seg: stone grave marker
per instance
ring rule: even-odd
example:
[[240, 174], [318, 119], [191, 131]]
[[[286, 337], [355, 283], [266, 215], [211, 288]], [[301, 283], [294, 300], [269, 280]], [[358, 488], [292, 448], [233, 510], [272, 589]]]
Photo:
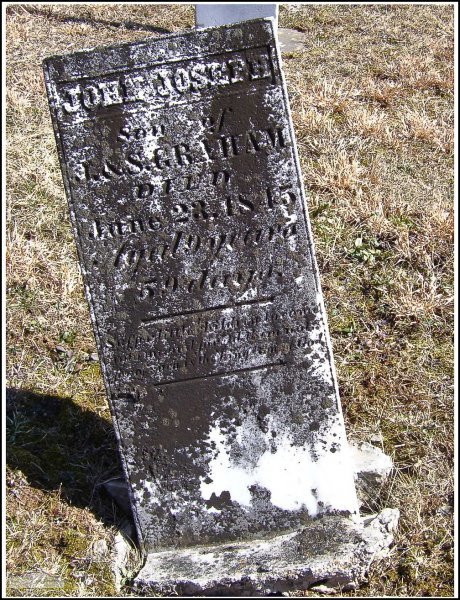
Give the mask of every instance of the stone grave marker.
[[[340, 405], [293, 129], [272, 18], [185, 33], [46, 59], [44, 69], [53, 123], [87, 297], [138, 535], [149, 560], [136, 582], [141, 589], [211, 592], [229, 587], [274, 590], [324, 579], [323, 572], [308, 578], [305, 572], [306, 556], [321, 557], [340, 541], [347, 544], [362, 531]], [[241, 570], [241, 556], [257, 547], [263, 553]], [[283, 566], [270, 564], [276, 544], [282, 546]], [[316, 540], [314, 548], [306, 549], [309, 538]]]
[[221, 25], [228, 25], [244, 21], [263, 18], [273, 18], [274, 22], [275, 32], [277, 33], [278, 43], [282, 53], [301, 51], [305, 43], [305, 33], [288, 28], [278, 28], [278, 4], [271, 4], [267, 3], [259, 4], [254, 3], [250, 4], [218, 4], [206, 3], [206, 4], [195, 4], [195, 23], [197, 28], [203, 28]]
[[205, 28], [214, 26], [227, 25], [249, 20], [265, 18], [273, 18], [277, 27], [278, 11], [278, 4], [264, 3], [243, 3], [233, 4], [229, 3], [221, 4], [205, 3], [195, 4], [195, 20], [197, 28]]

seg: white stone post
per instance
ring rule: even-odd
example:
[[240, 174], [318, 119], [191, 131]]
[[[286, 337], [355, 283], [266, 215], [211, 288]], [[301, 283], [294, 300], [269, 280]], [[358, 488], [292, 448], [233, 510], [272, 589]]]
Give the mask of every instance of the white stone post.
[[228, 24], [260, 18], [274, 17], [276, 27], [278, 23], [278, 4], [272, 4], [266, 3], [258, 4], [254, 3], [242, 4], [227, 4], [229, 3], [219, 4], [201, 3], [196, 5], [196, 14], [195, 23], [197, 29]]

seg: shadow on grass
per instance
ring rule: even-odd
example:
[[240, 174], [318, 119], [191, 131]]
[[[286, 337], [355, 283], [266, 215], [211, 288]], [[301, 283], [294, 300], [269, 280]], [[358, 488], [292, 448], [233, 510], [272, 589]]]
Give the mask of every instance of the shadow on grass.
[[11, 6], [7, 8], [7, 14], [12, 14], [20, 12], [35, 15], [65, 23], [80, 23], [92, 25], [99, 25], [111, 27], [122, 28], [130, 30], [148, 31], [153, 33], [164, 34], [171, 33], [171, 30], [153, 25], [144, 24], [131, 21], [112, 21], [101, 19], [95, 19], [92, 17], [78, 17], [74, 16], [57, 14], [52, 12], [52, 6], [47, 9], [34, 6]]
[[[47, 491], [60, 490], [61, 498], [73, 506], [90, 510], [106, 524], [114, 524], [124, 513], [117, 514], [117, 508], [101, 486], [103, 482], [121, 476], [122, 472], [112, 425], [92, 412], [81, 408], [69, 398], [45, 395], [9, 387], [6, 394], [6, 451], [7, 465], [12, 469], [19, 469], [26, 477], [31, 486]], [[132, 519], [131, 514], [125, 516]]]

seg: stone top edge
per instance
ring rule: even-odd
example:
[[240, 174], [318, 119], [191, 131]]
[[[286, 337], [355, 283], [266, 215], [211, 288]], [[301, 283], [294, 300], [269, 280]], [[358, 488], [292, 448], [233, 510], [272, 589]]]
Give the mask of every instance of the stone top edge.
[[[132, 42], [122, 42], [106, 46], [97, 46], [68, 53], [49, 56], [42, 60], [43, 68], [48, 71], [52, 79], [74, 79], [85, 76], [88, 70], [90, 76], [104, 75], [107, 70], [127, 65], [136, 68], [138, 61], [148, 64], [196, 57], [225, 52], [226, 45], [232, 51], [237, 51], [252, 44], [266, 45], [275, 38], [275, 19], [271, 17], [265, 17], [228, 24], [171, 33]], [[220, 31], [228, 34], [224, 40], [213, 38], [213, 34]], [[186, 53], [180, 47], [180, 43], [188, 45]], [[167, 48], [167, 44], [173, 44], [177, 39], [177, 47]], [[239, 39], [234, 35], [237, 30], [243, 32]], [[147, 54], [143, 62], [142, 50]], [[98, 65], [94, 64], [97, 58]]]

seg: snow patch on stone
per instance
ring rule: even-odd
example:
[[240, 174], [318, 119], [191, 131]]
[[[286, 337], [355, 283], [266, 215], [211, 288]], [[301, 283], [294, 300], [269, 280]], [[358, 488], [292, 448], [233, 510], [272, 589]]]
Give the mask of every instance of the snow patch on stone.
[[[294, 445], [291, 432], [285, 431], [277, 433], [275, 451], [267, 443], [264, 450], [252, 464], [241, 465], [232, 459], [232, 447], [228, 438], [218, 422], [210, 430], [208, 439], [211, 445], [215, 445], [215, 453], [209, 464], [208, 476], [212, 481], [206, 484], [207, 478], [201, 478], [200, 489], [203, 498], [208, 501], [213, 493], [219, 497], [225, 490], [230, 493], [231, 500], [245, 507], [250, 507], [252, 502], [250, 486], [259, 486], [268, 490], [271, 495], [271, 503], [281, 509], [291, 511], [306, 509], [313, 518], [326, 510], [347, 511], [356, 515], [358, 507], [353, 477], [353, 470], [346, 442], [338, 443], [334, 453], [327, 444], [318, 441], [311, 450], [306, 446]], [[331, 427], [330, 438], [340, 442], [340, 430], [339, 423]], [[246, 439], [252, 434], [240, 426], [237, 430], [237, 439]]]

